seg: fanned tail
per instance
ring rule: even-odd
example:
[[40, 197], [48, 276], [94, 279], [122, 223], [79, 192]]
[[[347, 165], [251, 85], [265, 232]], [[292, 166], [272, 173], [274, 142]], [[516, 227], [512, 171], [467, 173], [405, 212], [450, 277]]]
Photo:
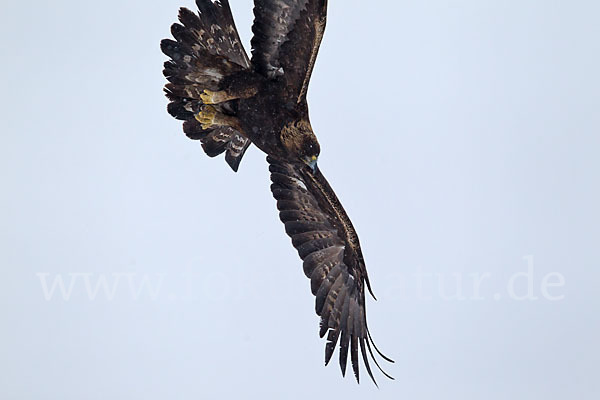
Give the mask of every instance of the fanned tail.
[[[206, 90], [216, 91], [221, 89], [220, 85], [225, 78], [249, 68], [249, 59], [241, 43], [231, 12], [228, 1], [197, 0], [199, 15], [185, 8], [179, 10], [179, 23], [171, 25], [171, 32], [175, 40], [165, 39], [161, 41], [161, 50], [172, 59], [164, 63], [164, 74], [169, 82], [165, 87], [166, 95], [170, 101], [167, 110], [174, 117], [184, 121], [183, 130], [190, 139], [200, 140], [207, 155], [214, 157], [226, 151], [225, 159], [232, 169], [236, 172], [250, 141], [233, 128], [226, 126], [213, 127], [204, 130], [195, 117], [204, 106], [200, 95]], [[234, 105], [229, 102], [215, 106], [219, 112], [230, 114], [234, 113]]]

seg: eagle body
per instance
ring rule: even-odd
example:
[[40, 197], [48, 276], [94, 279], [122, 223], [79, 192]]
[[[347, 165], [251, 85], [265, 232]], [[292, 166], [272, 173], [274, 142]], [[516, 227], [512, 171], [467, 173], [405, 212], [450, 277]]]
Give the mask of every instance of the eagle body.
[[302, 120], [308, 122], [308, 110], [306, 106], [302, 107], [292, 102], [282, 102], [282, 94], [285, 83], [279, 80], [266, 80], [260, 83], [257, 95], [248, 98], [239, 100], [236, 115], [242, 124], [242, 128], [247, 135], [258, 148], [267, 154], [279, 157], [289, 156], [281, 140], [281, 135], [285, 126], [301, 123]]
[[372, 294], [364, 259], [356, 231], [335, 193], [316, 164], [321, 149], [310, 123], [307, 99], [308, 86], [326, 24], [327, 0], [255, 0], [252, 46], [252, 58], [248, 57], [242, 45], [227, 1], [196, 0], [198, 14], [184, 8], [180, 9], [179, 22], [172, 25], [171, 30], [174, 40], [164, 38], [160, 48], [170, 58], [165, 64], [164, 74], [168, 81], [164, 89], [170, 102], [167, 109], [172, 116], [183, 121], [183, 130], [189, 138], [200, 141], [205, 152], [212, 157], [225, 153], [225, 161], [236, 172], [247, 149], [252, 143], [266, 154], [271, 178], [271, 190], [286, 231], [303, 262], [303, 271], [310, 280], [312, 293], [315, 297], [315, 311], [320, 317], [319, 336], [328, 338], [325, 348], [325, 363], [329, 364], [335, 349], [339, 346], [339, 365], [344, 375], [349, 356], [355, 377], [359, 381], [359, 354], [371, 379], [375, 382], [369, 360], [373, 362], [385, 376], [393, 379], [380, 368], [373, 349], [385, 360], [393, 362], [378, 350], [370, 335], [366, 318], [366, 289]]

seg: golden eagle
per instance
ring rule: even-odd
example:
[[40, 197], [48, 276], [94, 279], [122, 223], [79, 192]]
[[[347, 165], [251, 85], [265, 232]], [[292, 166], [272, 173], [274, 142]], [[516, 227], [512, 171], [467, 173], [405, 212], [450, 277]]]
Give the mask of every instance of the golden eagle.
[[179, 22], [172, 25], [171, 32], [175, 40], [166, 39], [161, 42], [161, 50], [172, 59], [165, 63], [164, 74], [168, 80], [165, 90], [169, 100], [168, 111], [173, 117], [184, 121], [183, 129], [189, 138], [200, 140], [207, 155], [213, 157], [225, 152], [227, 162], [235, 172], [248, 146], [252, 143], [267, 154], [272, 183], [271, 187], [285, 229], [303, 261], [304, 272], [311, 281], [311, 289], [316, 298], [316, 312], [320, 317], [320, 337], [327, 335], [325, 363], [329, 363], [338, 341], [340, 345], [339, 362], [344, 376], [349, 350], [355, 378], [359, 381], [359, 349], [369, 376], [375, 382], [369, 363], [369, 356], [381, 370], [374, 356], [372, 347], [387, 361], [393, 362], [378, 351], [367, 328], [365, 305], [365, 285], [372, 294], [357, 234], [337, 197], [317, 166], [320, 146], [310, 124], [306, 94], [326, 23], [327, 0], [255, 0], [251, 60], [242, 45], [227, 1], [196, 0], [199, 15], [183, 7], [179, 13]]

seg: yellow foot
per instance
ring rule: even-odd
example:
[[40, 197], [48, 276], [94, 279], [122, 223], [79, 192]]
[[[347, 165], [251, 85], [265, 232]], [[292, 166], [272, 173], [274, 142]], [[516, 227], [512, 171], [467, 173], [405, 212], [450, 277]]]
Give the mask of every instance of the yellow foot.
[[216, 92], [208, 90], [204, 90], [200, 97], [203, 103], [208, 105], [213, 104], [218, 104], [232, 99], [230, 97], [225, 90], [220, 91], [216, 91]]
[[204, 106], [200, 112], [195, 115], [195, 119], [200, 123], [203, 129], [208, 129], [212, 127], [214, 123], [217, 112], [215, 108], [211, 106]]

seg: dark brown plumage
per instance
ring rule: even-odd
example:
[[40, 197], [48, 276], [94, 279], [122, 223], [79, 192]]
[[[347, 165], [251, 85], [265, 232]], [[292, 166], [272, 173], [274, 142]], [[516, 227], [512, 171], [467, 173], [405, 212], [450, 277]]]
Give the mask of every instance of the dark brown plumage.
[[186, 9], [180, 9], [179, 22], [171, 27], [175, 41], [166, 39], [161, 42], [161, 49], [172, 59], [165, 63], [165, 75], [169, 81], [164, 89], [170, 101], [168, 111], [176, 118], [184, 120], [184, 131], [192, 139], [200, 140], [205, 151], [211, 158], [226, 151], [226, 160], [235, 171], [251, 142], [268, 155], [273, 193], [286, 231], [303, 262], [304, 272], [311, 281], [311, 289], [316, 298], [316, 313], [321, 317], [320, 336], [328, 335], [324, 361], [328, 364], [338, 343], [340, 348], [339, 362], [344, 375], [349, 353], [355, 377], [359, 380], [359, 352], [371, 379], [375, 382], [368, 359], [372, 359], [381, 370], [375, 358], [373, 349], [389, 362], [376, 348], [367, 329], [365, 287], [370, 291], [370, 285], [357, 234], [341, 204], [316, 164], [320, 148], [310, 124], [306, 96], [310, 79], [326, 24], [327, 0], [255, 0], [252, 48], [252, 60], [248, 59], [234, 24], [228, 1], [197, 0], [199, 16]]

